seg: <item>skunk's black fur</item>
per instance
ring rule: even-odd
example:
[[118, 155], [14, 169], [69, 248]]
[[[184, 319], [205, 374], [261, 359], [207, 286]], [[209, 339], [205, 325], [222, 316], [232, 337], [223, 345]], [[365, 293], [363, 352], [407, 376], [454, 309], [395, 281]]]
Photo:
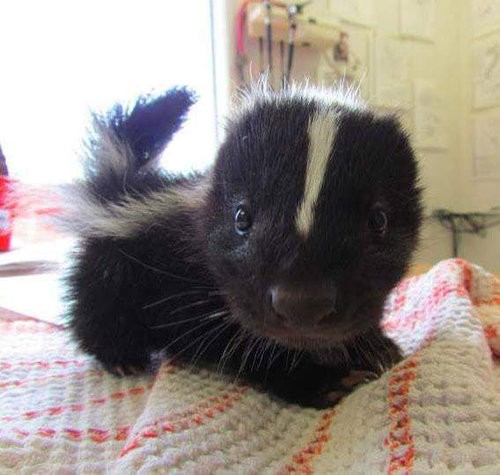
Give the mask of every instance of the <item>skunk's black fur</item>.
[[[353, 369], [377, 373], [396, 362], [400, 352], [381, 333], [378, 325], [386, 295], [404, 274], [417, 241], [421, 212], [416, 164], [407, 138], [393, 117], [377, 117], [351, 97], [301, 89], [273, 93], [262, 88], [250, 95], [230, 124], [213, 168], [205, 174], [172, 177], [160, 169], [156, 159], [180, 125], [194, 97], [181, 87], [154, 99], [140, 99], [130, 112], [117, 105], [108, 116], [95, 116], [95, 132], [89, 141], [86, 176], [72, 200], [71, 226], [81, 237], [73, 267], [68, 275], [70, 327], [83, 350], [96, 356], [111, 372], [126, 373], [149, 367], [154, 352], [194, 363], [203, 363], [259, 383], [287, 400], [320, 407], [333, 403], [346, 388], [341, 379]], [[307, 164], [326, 158], [323, 172], [315, 176]], [[234, 223], [242, 208], [252, 221], [241, 229]], [[318, 181], [322, 182], [314, 199], [305, 198]]]

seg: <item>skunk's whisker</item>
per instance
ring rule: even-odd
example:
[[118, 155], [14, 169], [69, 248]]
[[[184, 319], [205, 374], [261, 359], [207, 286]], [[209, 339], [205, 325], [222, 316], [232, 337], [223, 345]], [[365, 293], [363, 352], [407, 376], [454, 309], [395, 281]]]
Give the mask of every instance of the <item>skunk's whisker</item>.
[[208, 324], [211, 324], [213, 319], [218, 318], [227, 312], [219, 312], [216, 314], [212, 314], [203, 319], [202, 323], [193, 328], [191, 328], [174, 339], [174, 340], [170, 341], [168, 345], [162, 348], [162, 351], [167, 351], [170, 347], [183, 338], [192, 333], [202, 328]]
[[181, 320], [153, 326], [150, 326], [147, 328], [156, 329], [166, 328], [197, 320], [201, 322], [203, 321], [211, 318], [210, 314], [209, 316], [195, 316], [185, 319]]
[[252, 338], [245, 351], [241, 362], [239, 370], [237, 374], [237, 378], [243, 372], [246, 365], [248, 359], [251, 353], [259, 341], [259, 337], [256, 337], [252, 336]]
[[[195, 290], [183, 292], [172, 295], [170, 295], [166, 297], [151, 303], [147, 304], [143, 306], [143, 309], [146, 309], [159, 305], [168, 301], [174, 299], [190, 295], [194, 295], [198, 294], [207, 293], [206, 289], [202, 289], [200, 290]], [[212, 292], [207, 292], [209, 296]]]
[[296, 350], [294, 354], [294, 355], [291, 366], [290, 371], [291, 372], [297, 367], [301, 360], [303, 356], [303, 350]]
[[[226, 321], [221, 324], [213, 329], [208, 331], [206, 336], [202, 343], [201, 343], [199, 348], [193, 356], [191, 360], [192, 367], [194, 367], [201, 357], [210, 346], [220, 335], [223, 332], [230, 326], [231, 322], [230, 321]], [[207, 340], [210, 335], [215, 332], [216, 333], [214, 337], [210, 339], [210, 340], [205, 346], [204, 344]]]
[[269, 357], [267, 367], [267, 371], [269, 371], [271, 365], [274, 360], [273, 358], [276, 351], [277, 345], [276, 341], [274, 341], [270, 356]]
[[242, 341], [242, 336], [245, 332], [243, 328], [240, 327], [237, 332], [233, 335], [226, 345], [225, 349], [219, 359], [219, 362], [217, 368], [217, 372], [222, 373], [223, 372], [225, 365], [237, 348]]
[[267, 338], [263, 338], [262, 345], [261, 343], [260, 358], [257, 367], [258, 370], [261, 366], [265, 355], [267, 351], [271, 344], [271, 341]]
[[[201, 340], [200, 347], [214, 331], [219, 330], [223, 327], [227, 327], [230, 322], [224, 321], [218, 325], [207, 332], [200, 335], [187, 345], [183, 347], [180, 351], [169, 357], [170, 359], [174, 359], [180, 355], [193, 346]], [[199, 348], [195, 354], [199, 351]], [[191, 365], [191, 368], [195, 366]]]
[[195, 316], [185, 319], [154, 326], [150, 326], [149, 328], [156, 329], [166, 328], [172, 326], [173, 326], [192, 321], [199, 320], [199, 322], [216, 318], [225, 313], [229, 310], [223, 310], [219, 312], [210, 312]]
[[[252, 362], [251, 370], [253, 371], [260, 355], [263, 354], [265, 347], [267, 338], [263, 337], [258, 337], [258, 342], [256, 350], [255, 350]], [[257, 369], [259, 368], [259, 364], [257, 364]]]
[[268, 363], [267, 369], [269, 370], [273, 363], [285, 352], [285, 348], [280, 348], [276, 342], [273, 350], [273, 354], [274, 354], [276, 347], [278, 350], [275, 356], [271, 356]]
[[176, 309], [169, 313], [169, 315], [173, 315], [178, 313], [184, 310], [194, 307], [206, 304], [213, 302], [211, 299], [205, 299], [203, 300], [199, 300], [195, 302], [188, 304], [182, 306]]
[[129, 254], [122, 249], [118, 247], [118, 251], [131, 260], [139, 264], [145, 268], [158, 273], [183, 281], [196, 284], [200, 284], [200, 281], [195, 280], [182, 276], [172, 273], [163, 269], [158, 268], [142, 261], [136, 257]]

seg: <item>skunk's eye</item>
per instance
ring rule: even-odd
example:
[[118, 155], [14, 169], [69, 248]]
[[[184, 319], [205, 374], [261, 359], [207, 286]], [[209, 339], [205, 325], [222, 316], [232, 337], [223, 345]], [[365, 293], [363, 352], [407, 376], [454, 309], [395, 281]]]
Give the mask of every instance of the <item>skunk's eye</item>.
[[234, 220], [235, 224], [235, 228], [237, 232], [241, 235], [243, 235], [247, 233], [252, 225], [252, 217], [248, 208], [244, 205], [240, 204], [237, 209]]
[[370, 211], [368, 218], [368, 225], [372, 232], [381, 235], [385, 234], [387, 228], [388, 220], [387, 216], [385, 212], [379, 208], [375, 208]]

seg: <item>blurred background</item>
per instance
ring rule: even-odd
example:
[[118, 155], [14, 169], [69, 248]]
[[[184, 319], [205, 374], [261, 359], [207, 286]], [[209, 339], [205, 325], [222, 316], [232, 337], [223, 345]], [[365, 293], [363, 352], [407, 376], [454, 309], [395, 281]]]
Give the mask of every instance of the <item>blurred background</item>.
[[176, 172], [209, 167], [223, 134], [224, 117], [230, 107], [233, 92], [266, 70], [276, 89], [286, 80], [306, 80], [328, 86], [340, 81], [353, 86], [376, 110], [397, 112], [410, 133], [421, 165], [427, 216], [421, 248], [415, 262], [427, 266], [455, 254], [500, 273], [500, 132], [500, 0], [315, 0], [307, 2], [246, 0], [122, 1], [30, 1], [0, 2], [0, 161], [3, 180], [23, 185], [26, 193], [13, 209], [4, 203], [0, 216], [0, 230], [14, 230], [9, 248], [18, 250], [26, 241], [52, 240], [31, 222], [55, 210], [43, 202], [53, 187], [72, 180], [80, 174], [78, 158], [89, 121], [89, 110], [105, 110], [116, 101], [131, 102], [138, 94], [160, 92], [174, 85], [187, 84], [200, 96], [185, 126], [166, 151], [163, 165]]

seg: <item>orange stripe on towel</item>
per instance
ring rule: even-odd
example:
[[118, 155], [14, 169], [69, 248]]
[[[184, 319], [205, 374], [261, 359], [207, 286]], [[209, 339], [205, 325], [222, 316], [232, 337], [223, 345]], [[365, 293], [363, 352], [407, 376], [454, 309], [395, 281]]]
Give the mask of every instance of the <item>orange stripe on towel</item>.
[[320, 416], [314, 432], [314, 434], [307, 444], [292, 456], [292, 462], [288, 464], [282, 469], [278, 473], [282, 475], [302, 473], [311, 474], [313, 473], [312, 464], [312, 460], [323, 452], [324, 447], [330, 438], [329, 431], [333, 419], [335, 414], [335, 408], [333, 408], [323, 412]]
[[84, 429], [67, 428], [57, 429], [42, 427], [31, 432], [24, 429], [16, 428], [10, 429], [20, 439], [35, 435], [40, 437], [53, 439], [59, 437], [79, 441], [88, 440], [99, 444], [110, 441], [122, 441], [126, 440], [131, 430], [130, 426], [124, 426], [111, 429], [97, 428], [93, 427]]
[[[84, 429], [74, 429], [69, 427], [65, 427], [61, 429], [55, 429], [48, 427], [41, 427], [32, 431], [15, 427], [7, 431], [14, 433], [18, 438], [22, 439], [35, 436], [42, 437], [46, 439], [52, 439], [60, 437], [77, 441], [87, 440], [101, 444], [110, 441], [122, 441], [126, 440], [131, 430], [131, 426], [124, 426], [110, 429], [91, 427]], [[0, 427], [0, 432], [8, 432], [3, 430]]]
[[[34, 419], [44, 415], [53, 416], [57, 416], [66, 412], [80, 412], [84, 410], [88, 407], [93, 407], [105, 404], [112, 401], [121, 401], [128, 397], [141, 395], [153, 388], [154, 382], [113, 392], [97, 398], [92, 398], [84, 403], [55, 406], [43, 409], [39, 409], [27, 411], [15, 416], [6, 416], [0, 417], [0, 421], [13, 421], [17, 419]], [[43, 381], [47, 379], [79, 377], [84, 377], [93, 374], [101, 377], [107, 374], [103, 371], [88, 370], [77, 373], [58, 374], [27, 380], [16, 380], [4, 383], [0, 383], [0, 388], [2, 388], [2, 384], [8, 384], [16, 386], [22, 385], [26, 382]], [[157, 373], [155, 377], [155, 381], [177, 371], [178, 367], [171, 364], [164, 364]]]
[[153, 421], [140, 431], [122, 450], [120, 454], [120, 458], [125, 456], [130, 452], [140, 447], [141, 439], [148, 438], [157, 438], [163, 433], [174, 433], [184, 431], [195, 425], [202, 425], [209, 419], [213, 419], [217, 413], [223, 413], [228, 409], [233, 407], [235, 403], [241, 400], [242, 396], [249, 388], [248, 386], [242, 386], [230, 392], [224, 391], [218, 395], [212, 396], [181, 413], [167, 415], [160, 419]]
[[411, 473], [413, 465], [415, 450], [411, 427], [411, 421], [408, 410], [409, 400], [409, 393], [412, 383], [416, 378], [416, 369], [419, 363], [415, 355], [394, 368], [391, 372], [391, 376], [388, 382], [388, 396], [390, 427], [389, 434], [384, 442], [390, 453], [389, 466], [387, 472], [389, 474], [407, 474]]
[[152, 383], [145, 386], [137, 386], [124, 390], [114, 392], [104, 397], [93, 398], [86, 402], [86, 404], [81, 403], [49, 407], [44, 409], [26, 411], [16, 416], [5, 416], [0, 418], [0, 421], [14, 421], [17, 419], [31, 420], [43, 416], [58, 416], [67, 412], [82, 412], [89, 406], [93, 407], [100, 406], [112, 401], [121, 401], [128, 397], [140, 395], [148, 391], [153, 387]]
[[83, 359], [73, 359], [71, 360], [58, 360], [46, 361], [42, 360], [30, 361], [17, 361], [13, 363], [6, 361], [0, 361], [0, 370], [10, 370], [19, 367], [28, 367], [33, 368], [36, 370], [48, 370], [54, 368], [64, 368], [72, 366], [83, 367], [88, 367], [91, 369], [89, 365], [89, 360]]
[[[223, 413], [241, 399], [242, 395], [249, 389], [245, 386], [230, 392], [225, 391], [217, 395], [212, 396], [190, 408], [180, 413], [169, 414], [149, 424], [137, 434], [133, 438], [123, 449], [120, 455], [121, 457], [139, 447], [142, 438], [157, 438], [161, 433], [172, 432], [180, 432], [196, 425], [202, 425], [209, 419], [214, 419], [217, 414]], [[131, 425], [112, 428], [94, 427], [79, 429], [69, 427], [63, 428], [53, 428], [43, 427], [30, 431], [23, 428], [16, 428], [4, 429], [0, 426], [0, 433], [10, 432], [22, 439], [35, 435], [40, 437], [53, 439], [59, 437], [79, 441], [88, 440], [99, 444], [111, 441], [125, 441], [131, 434]]]
[[58, 374], [50, 374], [46, 376], [34, 377], [36, 378], [17, 379], [0, 382], [0, 389], [11, 387], [16, 387], [37, 383], [49, 381], [56, 379], [84, 378], [84, 377], [92, 374], [101, 377], [105, 375], [105, 371], [101, 370], [91, 370], [87, 369], [84, 370], [73, 372]]

